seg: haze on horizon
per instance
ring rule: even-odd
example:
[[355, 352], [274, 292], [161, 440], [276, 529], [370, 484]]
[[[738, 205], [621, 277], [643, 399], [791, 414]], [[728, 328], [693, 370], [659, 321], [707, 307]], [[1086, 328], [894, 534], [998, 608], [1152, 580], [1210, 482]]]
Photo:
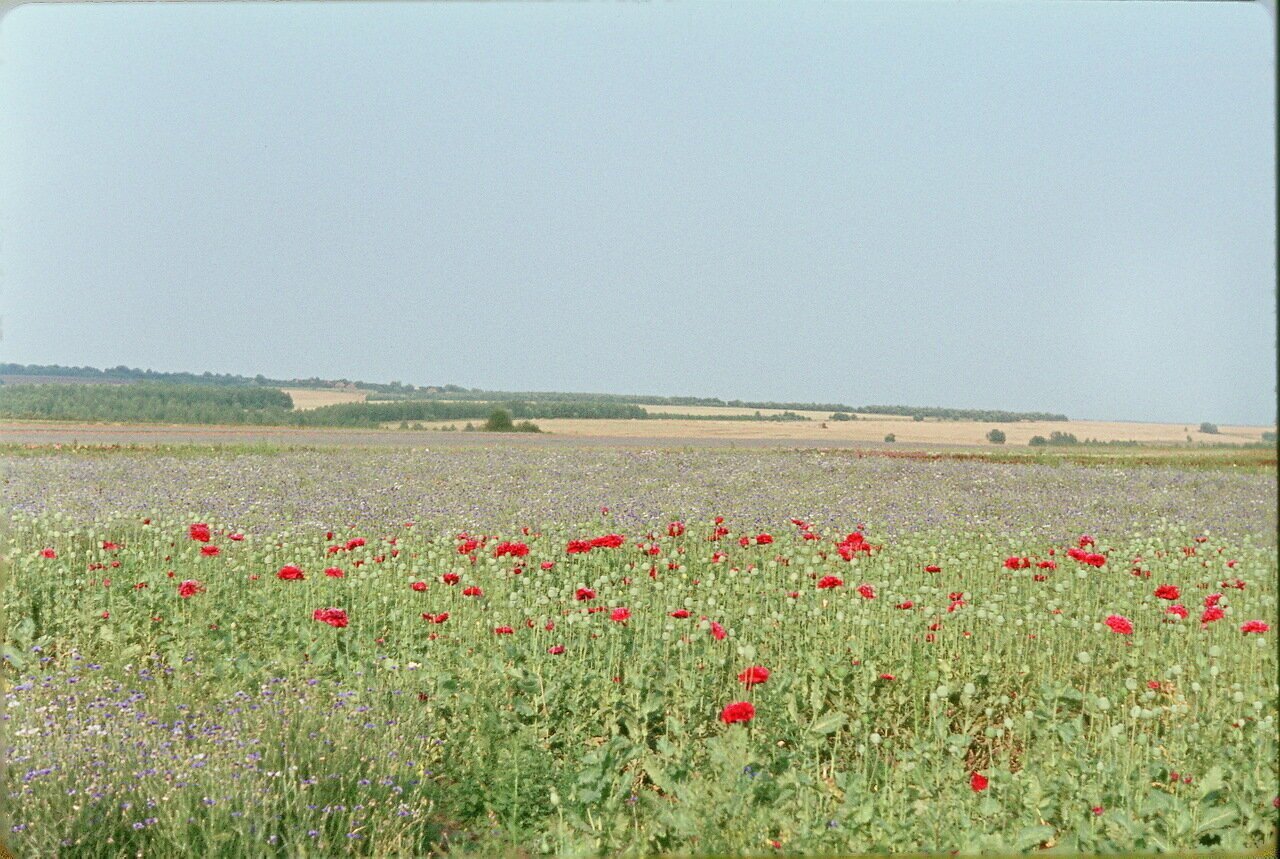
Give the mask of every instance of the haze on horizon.
[[23, 5], [0, 22], [0, 361], [448, 384], [503, 390], [549, 390], [1066, 412], [1071, 418], [1266, 425], [1276, 421], [1275, 25], [1259, 4], [927, 3], [680, 5], [528, 4]]

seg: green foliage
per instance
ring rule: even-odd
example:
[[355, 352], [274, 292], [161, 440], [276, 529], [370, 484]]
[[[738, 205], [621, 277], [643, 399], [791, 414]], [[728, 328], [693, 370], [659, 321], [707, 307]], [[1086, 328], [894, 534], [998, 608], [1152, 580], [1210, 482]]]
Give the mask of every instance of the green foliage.
[[185, 423], [270, 424], [286, 422], [293, 403], [288, 394], [273, 388], [237, 387], [206, 385], [179, 385], [157, 382], [141, 382], [130, 384], [62, 384], [6, 385], [0, 388], [0, 418], [93, 421], [131, 421]]
[[483, 427], [484, 431], [497, 432], [508, 432], [513, 430], [513, 423], [510, 413], [505, 410], [500, 409], [492, 412], [486, 421]]
[[1055, 413], [1035, 412], [1015, 412], [999, 410], [965, 409], [958, 409], [934, 407], [920, 407], [885, 405], [871, 405], [858, 408], [857, 412], [920, 418], [930, 417], [948, 420], [968, 420], [999, 423], [1004, 422], [1033, 421], [1068, 421], [1067, 416]]
[[987, 433], [986, 437], [989, 442], [993, 444], [1004, 444], [1006, 441], [1006, 436], [1004, 432], [994, 428]]
[[1044, 436], [1038, 435], [1034, 435], [1029, 441], [1029, 445], [1035, 447], [1045, 446], [1048, 444], [1048, 440]]
[[[766, 547], [708, 540], [714, 523], [689, 521], [685, 535], [652, 539], [678, 565], [654, 579], [634, 573], [654, 562], [640, 544], [567, 556], [565, 541], [599, 531], [600, 522], [532, 522], [521, 576], [492, 554], [498, 538], [459, 563], [456, 531], [395, 527], [397, 556], [372, 528], [367, 545], [331, 554], [320, 526], [301, 525], [232, 542], [213, 529], [219, 556], [204, 557], [180, 520], [111, 517], [98, 522], [21, 516], [5, 539], [12, 580], [3, 592], [9, 757], [10, 842], [21, 855], [435, 855], [876, 854], [1250, 850], [1272, 846], [1276, 835], [1277, 680], [1275, 647], [1234, 627], [1243, 618], [1275, 619], [1275, 544], [1208, 542], [1194, 558], [1179, 551], [1193, 531], [1169, 524], [1141, 534], [1097, 534], [1118, 568], [1080, 568], [1060, 552], [1049, 582], [1000, 564], [1010, 554], [1046, 557], [1050, 545], [976, 532], [869, 535], [882, 549], [851, 564], [787, 531]], [[1220, 547], [1250, 587], [1228, 593], [1231, 621], [1166, 623], [1151, 594], [1156, 581], [1194, 593]], [[724, 703], [751, 700], [757, 716], [749, 725], [724, 725], [716, 718]], [[630, 607], [625, 626], [574, 599], [583, 583], [600, 592], [590, 605]], [[311, 619], [322, 605], [346, 608], [351, 625], [337, 630]], [[1112, 611], [1134, 618], [1134, 636], [1116, 636], [1098, 622]], [[736, 675], [751, 664], [770, 667], [769, 681], [747, 690]], [[272, 573], [287, 561], [305, 568], [305, 581], [280, 581]], [[818, 592], [812, 577], [843, 575], [847, 586]], [[206, 590], [183, 601], [176, 583], [201, 580]], [[1130, 576], [1128, 559], [1139, 556], [1152, 578]], [[982, 794], [969, 788], [975, 770], [991, 780]], [[443, 625], [422, 620], [425, 611], [451, 613]], [[875, 600], [858, 595], [858, 580], [878, 588]], [[341, 580], [319, 572], [333, 563], [348, 570]], [[709, 635], [710, 618], [724, 625], [726, 640]], [[464, 580], [452, 587], [441, 576], [459, 569]], [[687, 604], [693, 617], [677, 620], [669, 612]], [[967, 603], [948, 612], [957, 590]]]
[[892, 433], [888, 433], [884, 438], [884, 442], [888, 443], [892, 443], [896, 442], [896, 435]]
[[1202, 422], [1199, 427], [1199, 432], [1203, 434], [1219, 434], [1219, 429], [1217, 425], [1209, 422]]
[[1266, 443], [1276, 443], [1278, 439], [1277, 433], [1264, 431], [1261, 435], [1261, 440]]
[[856, 415], [853, 415], [846, 412], [835, 412], [830, 416], [830, 420], [843, 422], [846, 421], [856, 420]]

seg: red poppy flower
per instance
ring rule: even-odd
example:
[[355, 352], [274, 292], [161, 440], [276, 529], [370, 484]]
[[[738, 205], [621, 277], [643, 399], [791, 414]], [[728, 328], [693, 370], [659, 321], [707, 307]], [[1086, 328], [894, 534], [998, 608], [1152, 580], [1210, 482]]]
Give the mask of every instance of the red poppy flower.
[[1176, 601], [1180, 596], [1180, 592], [1178, 587], [1174, 585], [1165, 584], [1155, 588], [1154, 595], [1158, 598], [1171, 601]]
[[596, 599], [596, 593], [593, 589], [587, 588], [578, 588], [575, 593], [575, 601], [588, 601]]
[[683, 619], [690, 617], [690, 612], [686, 609], [679, 609], [675, 611], [669, 613], [672, 618]]
[[52, 548], [45, 548], [39, 552], [40, 556], [46, 559], [56, 559], [58, 556], [56, 551]]
[[1133, 626], [1130, 620], [1124, 616], [1112, 614], [1108, 616], [1104, 622], [1112, 631], [1118, 634], [1129, 635], [1133, 633]]
[[828, 589], [840, 587], [844, 584], [842, 580], [835, 576], [828, 575], [824, 577], [818, 582], [817, 587], [819, 589]]
[[615, 622], [624, 623], [631, 617], [631, 613], [629, 609], [624, 607], [620, 607], [613, 609], [610, 615], [610, 619]]
[[1217, 606], [1222, 597], [1222, 593], [1213, 593], [1205, 598], [1204, 603], [1204, 607], [1212, 607]]
[[336, 628], [343, 628], [348, 626], [348, 618], [347, 614], [344, 610], [335, 608], [328, 608], [324, 609], [318, 609], [313, 612], [313, 619], [327, 624]]
[[722, 625], [715, 621], [710, 621], [710, 634], [717, 640], [722, 640], [727, 637], [727, 633]]
[[209, 542], [211, 538], [211, 532], [209, 526], [204, 523], [195, 523], [190, 525], [188, 531], [190, 539], [201, 542]]
[[774, 538], [769, 533], [761, 533], [756, 536], [755, 541], [757, 545], [766, 545], [774, 543]]
[[933, 573], [937, 573], [941, 572], [941, 567], [938, 565], [929, 565], [924, 568], [924, 572]]
[[494, 633], [500, 635], [509, 635], [514, 633], [514, 629], [509, 626], [499, 626], [494, 629]]
[[547, 649], [547, 653], [551, 655], [560, 655], [564, 653], [566, 648], [563, 644], [551, 646]]
[[726, 705], [723, 709], [720, 715], [719, 719], [727, 725], [737, 723], [746, 723], [751, 721], [755, 716], [755, 707], [749, 702], [736, 702]]
[[410, 586], [413, 591], [418, 592], [425, 592], [428, 588], [428, 584], [424, 581], [414, 581]]
[[329, 567], [324, 570], [324, 574], [328, 577], [337, 578], [343, 578], [345, 575], [344, 571], [340, 568], [336, 567]]
[[494, 557], [502, 557], [507, 556], [520, 557], [524, 557], [528, 555], [530, 550], [527, 544], [520, 542], [501, 542], [495, 548], [494, 553]]
[[460, 580], [460, 575], [456, 573], [446, 573], [440, 578], [444, 584], [452, 585], [457, 584]]
[[1241, 625], [1240, 630], [1243, 634], [1254, 633], [1264, 633], [1268, 632], [1270, 628], [1268, 624], [1261, 620], [1250, 620]]
[[244, 534], [237, 532], [228, 535], [228, 539], [235, 542], [239, 542], [244, 540]]
[[738, 675], [738, 680], [748, 687], [759, 684], [762, 684], [768, 681], [771, 672], [767, 668], [760, 666], [751, 666]]
[[864, 583], [858, 586], [857, 591], [864, 599], [874, 599], [876, 596], [875, 592], [872, 586]]
[[219, 547], [212, 545], [205, 545], [200, 548], [201, 556], [216, 556], [220, 554], [220, 550]]
[[205, 590], [200, 582], [196, 580], [188, 580], [180, 583], [178, 590], [179, 597], [186, 599]]
[[1166, 614], [1170, 614], [1185, 619], [1188, 615], [1188, 611], [1183, 605], [1174, 605], [1166, 610]]
[[464, 596], [474, 596], [476, 597], [483, 596], [483, 592], [481, 588], [476, 586], [470, 586], [463, 589], [462, 594]]
[[1056, 562], [1052, 560], [1044, 560], [1036, 564], [1037, 568], [1042, 569], [1048, 569], [1052, 570], [1057, 568]]
[[347, 551], [351, 551], [355, 549], [366, 545], [366, 540], [363, 538], [357, 537], [351, 539], [346, 542], [345, 547]]
[[1030, 559], [1026, 557], [1009, 557], [1004, 560], [1003, 566], [1007, 569], [1016, 570], [1027, 569], [1030, 565]]
[[914, 604], [912, 601], [908, 600], [900, 603], [896, 607], [899, 609], [907, 610], [913, 608]]
[[540, 563], [540, 568], [545, 571], [550, 570], [554, 567], [554, 562], [546, 561]]
[[683, 522], [676, 521], [669, 524], [667, 531], [668, 536], [673, 538], [681, 536], [685, 533], [685, 526]]
[[988, 778], [977, 772], [972, 772], [970, 783], [971, 789], [975, 792], [980, 792], [986, 790], [990, 784]]
[[305, 577], [303, 570], [295, 565], [285, 565], [277, 572], [277, 578], [283, 580], [303, 580]]
[[1204, 610], [1200, 619], [1202, 624], [1207, 625], [1208, 623], [1222, 619], [1225, 615], [1224, 609], [1215, 605]]

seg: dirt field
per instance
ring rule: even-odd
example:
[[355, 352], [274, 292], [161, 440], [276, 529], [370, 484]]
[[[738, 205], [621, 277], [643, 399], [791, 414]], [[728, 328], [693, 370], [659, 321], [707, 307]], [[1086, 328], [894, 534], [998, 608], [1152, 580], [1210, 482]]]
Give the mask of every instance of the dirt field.
[[[558, 436], [627, 439], [639, 438], [795, 441], [822, 444], [880, 443], [891, 433], [898, 443], [987, 446], [986, 433], [999, 427], [1007, 436], [1006, 447], [1025, 447], [1034, 435], [1048, 436], [1054, 431], [1073, 433], [1082, 443], [1088, 438], [1103, 441], [1137, 441], [1150, 444], [1185, 444], [1188, 434], [1195, 443], [1238, 444], [1260, 441], [1262, 432], [1275, 430], [1271, 427], [1222, 426], [1216, 435], [1200, 433], [1197, 426], [1127, 422], [1070, 421], [997, 424], [967, 421], [917, 421], [897, 416], [870, 416], [866, 419], [844, 422], [824, 421], [799, 422], [693, 421], [672, 420], [550, 419], [534, 421], [545, 431]], [[461, 427], [466, 421], [456, 421], [423, 425], [428, 428], [450, 424]], [[699, 411], [711, 412], [710, 406]]]
[[369, 394], [364, 391], [353, 391], [330, 389], [286, 388], [282, 390], [292, 398], [295, 410], [308, 410], [335, 404], [353, 402], [363, 402]]

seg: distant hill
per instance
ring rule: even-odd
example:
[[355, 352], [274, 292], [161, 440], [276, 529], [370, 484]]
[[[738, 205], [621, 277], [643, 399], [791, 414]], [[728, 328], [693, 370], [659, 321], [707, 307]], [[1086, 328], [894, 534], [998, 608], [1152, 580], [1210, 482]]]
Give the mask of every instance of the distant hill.
[[[1026, 421], [1068, 421], [1067, 415], [1054, 413], [893, 405], [854, 406], [838, 403], [787, 402], [726, 400], [716, 397], [684, 397], [620, 394], [490, 391], [453, 385], [416, 386], [399, 382], [375, 383], [345, 379], [274, 379], [259, 375], [252, 377], [233, 374], [164, 372], [119, 366], [107, 368], [0, 363], [0, 382], [5, 385], [68, 384], [119, 385], [145, 382], [185, 386], [203, 386], [227, 388], [291, 388], [356, 389], [371, 393], [368, 402], [334, 407], [328, 419], [370, 420], [428, 419], [426, 415], [466, 412], [468, 417], [475, 409], [459, 410], [442, 408], [442, 401], [491, 405], [514, 404], [513, 414], [520, 411], [540, 417], [566, 416], [647, 418], [648, 414], [637, 405], [678, 406], [715, 406], [754, 409], [827, 412], [844, 416], [859, 413], [896, 415], [945, 420], [975, 420], [999, 423]], [[437, 408], [408, 408], [408, 402], [437, 402]], [[270, 420], [275, 408], [254, 415], [255, 420]], [[309, 421], [319, 421], [326, 416], [316, 415]]]

